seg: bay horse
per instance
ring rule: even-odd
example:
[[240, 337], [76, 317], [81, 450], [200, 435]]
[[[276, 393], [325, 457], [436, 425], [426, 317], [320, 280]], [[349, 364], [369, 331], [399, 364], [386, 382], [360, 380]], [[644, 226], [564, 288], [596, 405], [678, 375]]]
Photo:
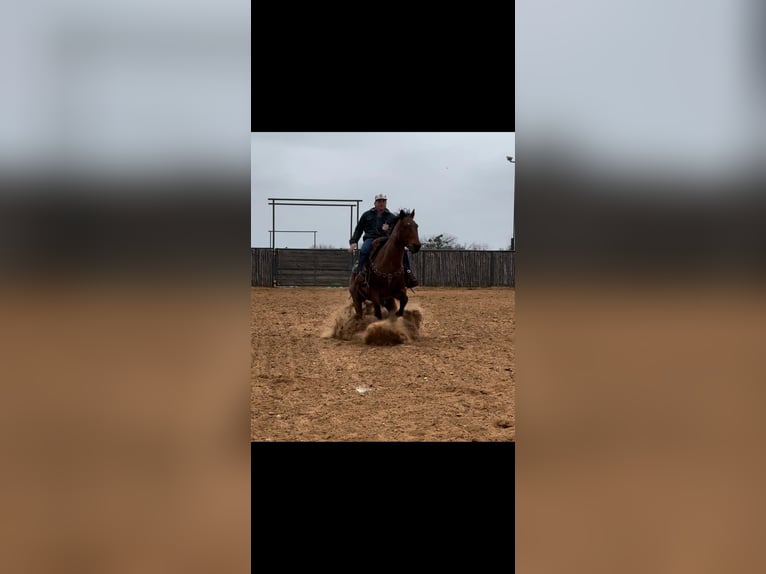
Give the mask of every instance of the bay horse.
[[[361, 318], [363, 314], [362, 306], [366, 299], [372, 302], [377, 320], [382, 319], [381, 305], [385, 306], [389, 313], [393, 312], [395, 298], [400, 302], [396, 315], [400, 317], [403, 315], [407, 300], [404, 261], [405, 246], [413, 253], [417, 253], [421, 247], [418, 232], [418, 224], [414, 221], [415, 211], [400, 210], [393, 223], [393, 228], [388, 237], [376, 239], [367, 262], [370, 271], [359, 269], [357, 274], [351, 277], [349, 288], [357, 317]], [[365, 275], [369, 276], [369, 285], [365, 283]]]

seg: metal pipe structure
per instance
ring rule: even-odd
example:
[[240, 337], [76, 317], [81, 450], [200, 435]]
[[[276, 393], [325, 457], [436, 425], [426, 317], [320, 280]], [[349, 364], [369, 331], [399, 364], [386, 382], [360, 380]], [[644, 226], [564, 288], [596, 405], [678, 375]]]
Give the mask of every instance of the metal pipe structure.
[[272, 207], [272, 229], [269, 230], [270, 236], [270, 249], [276, 251], [276, 233], [287, 232], [275, 229], [275, 210], [277, 205], [287, 206], [294, 205], [300, 206], [345, 207], [350, 207], [350, 226], [349, 237], [353, 234], [354, 226], [354, 216], [353, 218], [354, 207], [356, 207], [356, 222], [360, 217], [360, 204], [363, 200], [353, 199], [326, 199], [304, 198], [267, 198], [269, 203]]
[[[316, 248], [316, 238], [317, 230], [277, 230], [277, 233], [314, 233], [313, 243], [313, 247]], [[274, 233], [272, 230], [269, 230], [270, 238], [270, 246], [272, 243], [274, 241], [271, 234]]]

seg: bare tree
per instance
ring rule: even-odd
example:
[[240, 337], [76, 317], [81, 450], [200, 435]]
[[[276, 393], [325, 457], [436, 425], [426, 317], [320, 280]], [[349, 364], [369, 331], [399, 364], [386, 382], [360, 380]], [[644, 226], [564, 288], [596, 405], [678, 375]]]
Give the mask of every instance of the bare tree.
[[422, 244], [422, 249], [447, 249], [456, 250], [465, 249], [465, 246], [458, 244], [456, 237], [450, 234], [439, 234], [437, 235], [433, 235], [427, 238]]

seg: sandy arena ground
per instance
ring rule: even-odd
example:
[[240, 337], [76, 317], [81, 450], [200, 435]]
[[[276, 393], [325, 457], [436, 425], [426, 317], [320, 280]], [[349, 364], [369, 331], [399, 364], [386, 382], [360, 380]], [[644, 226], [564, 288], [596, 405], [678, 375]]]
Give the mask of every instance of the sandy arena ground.
[[362, 322], [353, 320], [350, 296], [345, 288], [251, 288], [252, 341], [251, 396], [251, 441], [515, 441], [515, 425], [514, 288], [469, 289], [421, 287], [410, 295], [404, 317], [392, 321], [385, 316], [381, 324], [368, 314]]

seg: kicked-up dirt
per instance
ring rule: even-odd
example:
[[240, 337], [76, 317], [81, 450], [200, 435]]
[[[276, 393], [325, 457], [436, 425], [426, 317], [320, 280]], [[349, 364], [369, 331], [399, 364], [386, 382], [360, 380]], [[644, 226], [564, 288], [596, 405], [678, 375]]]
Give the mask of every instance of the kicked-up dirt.
[[403, 317], [386, 317], [378, 322], [370, 311], [361, 319], [355, 319], [349, 292], [342, 288], [251, 288], [251, 331], [252, 353], [251, 384], [251, 441], [515, 441], [514, 288], [471, 289], [420, 287], [410, 297]]

